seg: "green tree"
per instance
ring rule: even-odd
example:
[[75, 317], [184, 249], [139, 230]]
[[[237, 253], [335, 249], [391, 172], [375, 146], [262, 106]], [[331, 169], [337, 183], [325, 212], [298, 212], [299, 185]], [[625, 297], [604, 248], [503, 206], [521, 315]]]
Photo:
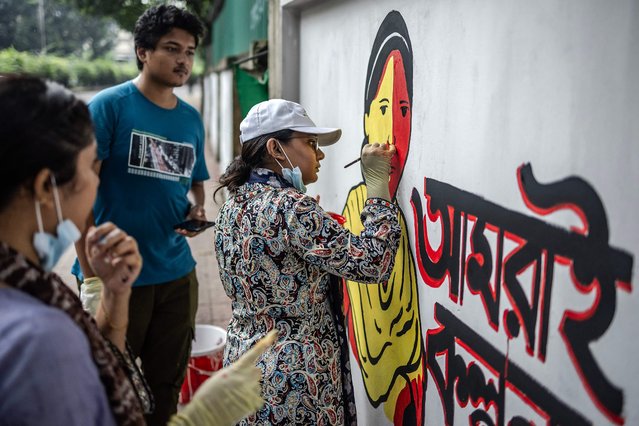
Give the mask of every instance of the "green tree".
[[12, 46], [21, 51], [29, 50], [38, 51], [40, 48], [37, 17], [37, 4], [35, 1], [7, 0], [0, 0], [0, 49], [8, 48]]
[[[41, 28], [38, 21], [39, 0], [0, 0], [0, 50], [12, 47], [19, 51], [27, 51], [38, 53], [50, 53], [61, 56], [67, 56], [72, 55], [93, 58], [100, 57], [110, 51], [116, 39], [118, 27], [113, 19], [103, 17], [85, 16], [63, 0], [41, 0], [44, 7], [44, 24]], [[41, 45], [42, 40], [46, 41], [44, 52]], [[42, 39], [41, 29], [45, 32]]]
[[[171, 1], [161, 0], [64, 0], [69, 4], [73, 5], [86, 14], [113, 18], [118, 23], [121, 28], [132, 31], [137, 19], [147, 8], [157, 4], [164, 4], [168, 3], [187, 8], [199, 17], [204, 22], [207, 32], [223, 4], [225, 0], [175, 0]], [[205, 36], [202, 41], [204, 45], [208, 45], [210, 41], [208, 36]]]

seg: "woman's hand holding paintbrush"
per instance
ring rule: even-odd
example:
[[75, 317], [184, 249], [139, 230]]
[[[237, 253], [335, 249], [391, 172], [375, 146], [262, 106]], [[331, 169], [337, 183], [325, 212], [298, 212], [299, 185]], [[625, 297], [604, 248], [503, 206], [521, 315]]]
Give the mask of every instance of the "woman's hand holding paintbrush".
[[360, 159], [367, 188], [368, 197], [371, 198], [375, 197], [384, 199], [390, 202], [390, 196], [388, 184], [390, 172], [390, 163], [393, 156], [395, 155], [396, 149], [393, 144], [384, 144], [374, 143], [365, 145], [362, 149], [362, 153]]
[[360, 161], [361, 161], [361, 157], [358, 158], [350, 162], [343, 166], [345, 167], [343, 168], [347, 168], [355, 164]]

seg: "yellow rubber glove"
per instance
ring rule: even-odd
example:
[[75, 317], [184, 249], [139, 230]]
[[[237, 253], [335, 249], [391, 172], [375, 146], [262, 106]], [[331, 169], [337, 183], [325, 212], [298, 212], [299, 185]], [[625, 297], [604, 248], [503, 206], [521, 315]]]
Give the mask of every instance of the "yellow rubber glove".
[[233, 364], [217, 372], [213, 376], [206, 380], [196, 392], [192, 400], [185, 408], [170, 419], [168, 426], [229, 426], [234, 425], [243, 418], [255, 412], [263, 406], [264, 402], [261, 393], [260, 381], [261, 377], [261, 370], [255, 365], [257, 360], [273, 343], [277, 336], [277, 331], [273, 330], [260, 340], [247, 352]]
[[365, 179], [367, 190], [368, 198], [377, 197], [390, 201], [389, 184], [391, 158], [395, 155], [396, 149], [394, 145], [390, 144], [385, 144], [372, 143], [363, 146], [361, 156], [362, 168]]
[[96, 277], [85, 278], [80, 287], [80, 300], [85, 311], [89, 312], [92, 316], [96, 315], [98, 305], [100, 301], [103, 284], [102, 279]]

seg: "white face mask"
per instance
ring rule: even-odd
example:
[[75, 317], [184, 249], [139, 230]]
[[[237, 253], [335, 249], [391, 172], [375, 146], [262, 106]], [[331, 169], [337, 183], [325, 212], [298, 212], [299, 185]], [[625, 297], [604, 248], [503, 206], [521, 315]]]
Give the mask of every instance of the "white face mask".
[[276, 158], [274, 159], [282, 169], [282, 175], [284, 179], [290, 183], [299, 191], [306, 194], [307, 189], [302, 179], [302, 175], [301, 171], [298, 166], [293, 167], [293, 166], [289, 158], [278, 141], [280, 148], [284, 154], [291, 168], [284, 168]]
[[69, 219], [63, 220], [59, 197], [55, 179], [52, 174], [51, 178], [58, 222], [56, 231], [57, 237], [44, 231], [41, 213], [41, 209], [39, 201], [35, 200], [36, 215], [39, 231], [34, 234], [33, 239], [33, 245], [38, 255], [43, 269], [48, 272], [52, 270], [55, 265], [68, 247], [80, 238], [81, 234], [79, 230], [73, 222]]

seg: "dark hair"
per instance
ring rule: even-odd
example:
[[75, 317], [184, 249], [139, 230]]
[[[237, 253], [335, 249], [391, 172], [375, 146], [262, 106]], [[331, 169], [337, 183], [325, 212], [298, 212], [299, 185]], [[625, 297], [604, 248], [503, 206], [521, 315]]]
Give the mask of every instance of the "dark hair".
[[76, 172], [76, 160], [80, 151], [90, 145], [94, 139], [93, 127], [89, 112], [85, 103], [74, 96], [71, 91], [56, 83], [42, 80], [34, 77], [14, 75], [0, 76], [0, 156], [0, 211], [6, 208], [20, 187], [31, 183], [38, 172], [45, 168], [50, 169], [55, 177], [57, 184], [62, 185], [72, 180]]
[[219, 186], [214, 193], [214, 197], [221, 189], [225, 187], [233, 194], [242, 185], [247, 182], [252, 169], [262, 166], [267, 155], [266, 143], [271, 137], [285, 143], [290, 139], [295, 131], [289, 129], [285, 129], [279, 131], [256, 137], [243, 143], [241, 154], [234, 159], [229, 165], [219, 179]]
[[413, 86], [413, 55], [411, 42], [406, 24], [399, 12], [395, 11], [390, 11], [381, 24], [374, 41], [369, 59], [365, 84], [365, 102], [364, 109], [366, 113], [370, 113], [370, 106], [377, 93], [377, 89], [382, 78], [386, 60], [392, 51], [399, 50], [403, 60], [409, 99], [410, 104], [412, 105]]
[[[370, 107], [377, 93], [378, 88], [382, 78], [387, 59], [395, 49], [399, 52], [403, 60], [406, 83], [410, 106], [412, 109], [413, 83], [413, 55], [411, 41], [406, 24], [401, 14], [397, 11], [390, 11], [380, 25], [374, 41], [368, 63], [365, 85], [364, 108], [365, 114], [370, 114]], [[369, 143], [365, 127], [365, 117], [363, 117], [362, 122], [364, 129], [364, 137], [362, 143], [362, 147]], [[403, 168], [400, 173], [403, 174]]]
[[158, 5], [148, 9], [137, 19], [134, 30], [134, 42], [136, 55], [137, 69], [142, 70], [143, 64], [137, 56], [137, 48], [151, 49], [155, 49], [160, 38], [169, 33], [172, 29], [177, 28], [184, 30], [191, 34], [195, 39], [196, 48], [199, 43], [199, 39], [202, 35], [204, 31], [204, 27], [198, 17], [188, 11], [172, 5]]

